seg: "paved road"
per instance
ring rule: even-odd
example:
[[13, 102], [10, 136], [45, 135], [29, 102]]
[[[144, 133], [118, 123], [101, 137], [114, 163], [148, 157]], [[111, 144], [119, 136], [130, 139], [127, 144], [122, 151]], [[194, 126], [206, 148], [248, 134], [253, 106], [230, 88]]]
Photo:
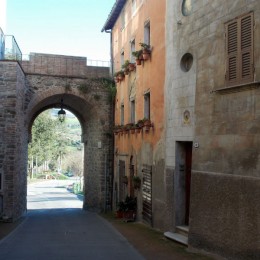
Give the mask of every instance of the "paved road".
[[82, 203], [75, 195], [70, 193], [64, 188], [62, 188], [63, 183], [60, 181], [51, 181], [38, 184], [29, 185], [28, 192], [28, 212], [26, 220], [12, 233], [4, 239], [0, 241], [0, 258], [7, 260], [58, 260], [113, 259], [113, 260], [120, 259], [143, 259], [143, 257], [129, 244], [126, 239], [115, 230], [110, 224], [94, 213], [81, 210]]

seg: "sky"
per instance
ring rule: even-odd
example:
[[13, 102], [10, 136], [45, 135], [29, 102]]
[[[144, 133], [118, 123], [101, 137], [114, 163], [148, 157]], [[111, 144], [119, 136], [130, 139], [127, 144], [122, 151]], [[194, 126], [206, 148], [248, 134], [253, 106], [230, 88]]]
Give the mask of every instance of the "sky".
[[95, 60], [110, 61], [110, 33], [100, 32], [116, 0], [6, 0], [7, 4], [6, 27], [5, 34], [14, 36], [23, 54], [28, 54], [32, 52], [79, 56], [86, 57], [91, 60]]

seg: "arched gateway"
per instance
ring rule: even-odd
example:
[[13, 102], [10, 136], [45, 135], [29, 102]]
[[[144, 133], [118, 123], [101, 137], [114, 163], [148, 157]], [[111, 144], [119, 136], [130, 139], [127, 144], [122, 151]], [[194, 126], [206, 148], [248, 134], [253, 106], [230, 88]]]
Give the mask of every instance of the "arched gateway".
[[112, 160], [112, 140], [110, 135], [112, 119], [110, 93], [104, 78], [109, 78], [109, 68], [86, 66], [86, 58], [55, 55], [33, 54], [28, 61], [19, 62], [13, 61], [0, 61], [0, 181], [0, 214], [6, 216], [12, 220], [19, 218], [26, 211], [27, 173], [27, 153], [31, 130], [34, 119], [43, 111], [52, 107], [59, 107], [62, 98], [64, 106], [76, 115], [82, 126], [82, 140], [85, 152], [84, 161], [85, 196], [83, 207], [95, 210], [105, 209], [108, 195], [107, 181]]

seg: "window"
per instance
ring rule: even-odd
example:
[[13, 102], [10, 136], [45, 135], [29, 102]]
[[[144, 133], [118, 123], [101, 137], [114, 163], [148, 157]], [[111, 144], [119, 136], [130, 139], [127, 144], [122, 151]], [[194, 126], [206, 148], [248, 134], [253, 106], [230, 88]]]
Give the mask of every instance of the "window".
[[226, 24], [226, 50], [227, 62], [226, 66], [227, 70], [226, 75], [226, 82], [228, 86], [252, 82], [253, 80], [253, 72], [254, 68], [253, 55], [253, 13], [250, 13], [239, 17], [231, 21]]
[[135, 14], [136, 10], [136, 0], [132, 0], [132, 16]]
[[123, 65], [125, 61], [124, 60], [124, 51], [122, 51], [120, 57], [120, 63], [122, 68], [122, 64]]
[[130, 48], [131, 52], [130, 55], [130, 60], [133, 64], [135, 62], [135, 58], [132, 53], [133, 52], [135, 51], [135, 40], [132, 40], [130, 44]]
[[131, 117], [130, 120], [131, 118], [131, 123], [135, 123], [135, 100], [132, 100], [131, 103]]
[[150, 44], [150, 23], [149, 21], [145, 23], [144, 30], [144, 43], [148, 44], [149, 46]]
[[144, 117], [148, 119], [150, 119], [150, 93], [146, 93], [144, 96]]
[[124, 104], [121, 104], [121, 125], [124, 125]]
[[124, 8], [121, 12], [121, 29], [122, 31], [125, 27], [125, 12]]
[[0, 173], [0, 191], [3, 189], [2, 184], [3, 182], [2, 177], [2, 173]]

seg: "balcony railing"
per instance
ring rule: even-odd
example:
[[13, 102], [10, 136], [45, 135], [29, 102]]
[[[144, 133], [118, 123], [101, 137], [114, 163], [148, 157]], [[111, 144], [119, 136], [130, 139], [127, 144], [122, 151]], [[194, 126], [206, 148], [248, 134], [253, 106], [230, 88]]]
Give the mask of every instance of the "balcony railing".
[[0, 27], [0, 60], [4, 59], [4, 51], [5, 43], [4, 45], [5, 41], [5, 37], [3, 32]]
[[16, 41], [14, 36], [10, 35], [5, 35], [5, 42], [4, 55], [4, 59], [7, 60], [22, 60], [22, 53]]
[[4, 35], [1, 29], [0, 31], [0, 60], [22, 60], [22, 53], [16, 41], [14, 36], [10, 35]]

